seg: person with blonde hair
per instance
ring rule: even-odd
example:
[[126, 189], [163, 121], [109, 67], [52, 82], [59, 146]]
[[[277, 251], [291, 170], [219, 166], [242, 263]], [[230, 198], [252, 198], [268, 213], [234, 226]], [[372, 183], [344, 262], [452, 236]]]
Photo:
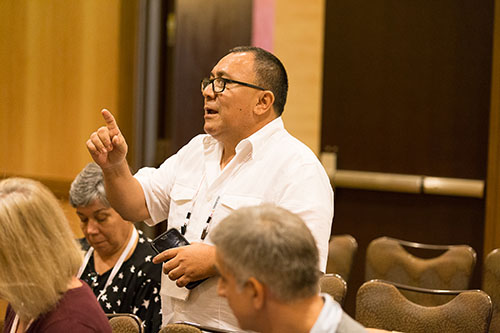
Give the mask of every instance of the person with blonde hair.
[[50, 190], [37, 181], [21, 178], [9, 178], [0, 181], [0, 297], [9, 302], [4, 323], [4, 332], [63, 332], [71, 329], [73, 333], [84, 332], [112, 332], [108, 320], [88, 285], [75, 277], [82, 262], [82, 253], [71, 231], [67, 220], [57, 200]]

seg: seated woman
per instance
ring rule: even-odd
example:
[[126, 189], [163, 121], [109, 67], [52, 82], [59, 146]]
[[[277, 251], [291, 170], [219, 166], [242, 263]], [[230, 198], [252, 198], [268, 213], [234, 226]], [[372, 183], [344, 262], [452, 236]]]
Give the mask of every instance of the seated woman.
[[92, 288], [97, 299], [106, 313], [131, 313], [137, 315], [144, 323], [146, 333], [159, 331], [161, 323], [161, 315], [160, 286], [162, 266], [153, 264], [151, 259], [156, 255], [142, 231], [137, 231], [132, 223], [124, 220], [108, 203], [104, 187], [102, 170], [96, 163], [90, 163], [79, 173], [71, 185], [70, 194], [70, 201], [81, 221], [80, 225], [85, 238], [81, 240], [83, 248], [86, 252], [84, 262], [80, 269], [80, 278], [88, 283]]
[[20, 178], [8, 178], [0, 181], [0, 297], [9, 302], [4, 323], [4, 332], [112, 332], [108, 320], [89, 287], [75, 276], [82, 262], [82, 255], [68, 222], [55, 196], [42, 184], [32, 180]]

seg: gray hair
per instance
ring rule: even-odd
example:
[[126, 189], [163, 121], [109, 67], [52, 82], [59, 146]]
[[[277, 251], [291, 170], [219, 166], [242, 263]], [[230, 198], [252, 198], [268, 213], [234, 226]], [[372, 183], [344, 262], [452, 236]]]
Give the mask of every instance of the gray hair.
[[86, 165], [80, 173], [76, 177], [72, 183], [69, 193], [69, 199], [70, 203], [74, 208], [79, 207], [84, 207], [90, 204], [93, 200], [98, 199], [107, 207], [111, 207], [107, 199], [104, 184], [103, 173], [101, 168], [97, 164], [92, 162]]
[[218, 255], [223, 264], [234, 276], [241, 287], [251, 276], [265, 284], [278, 299], [286, 302], [312, 296], [319, 292], [319, 278], [321, 274], [319, 267], [319, 255], [315, 240], [311, 232], [300, 217], [284, 209], [268, 204], [260, 206], [242, 208], [235, 211], [223, 220], [213, 230], [211, 238], [216, 247]]

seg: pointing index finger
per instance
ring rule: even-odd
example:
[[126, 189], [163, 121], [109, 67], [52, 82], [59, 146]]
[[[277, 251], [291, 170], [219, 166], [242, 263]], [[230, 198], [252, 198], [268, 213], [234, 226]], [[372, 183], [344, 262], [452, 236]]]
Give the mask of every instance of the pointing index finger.
[[107, 127], [110, 133], [110, 136], [113, 137], [116, 135], [120, 134], [120, 131], [115, 119], [109, 110], [105, 109], [102, 109], [101, 113], [106, 123], [106, 127]]

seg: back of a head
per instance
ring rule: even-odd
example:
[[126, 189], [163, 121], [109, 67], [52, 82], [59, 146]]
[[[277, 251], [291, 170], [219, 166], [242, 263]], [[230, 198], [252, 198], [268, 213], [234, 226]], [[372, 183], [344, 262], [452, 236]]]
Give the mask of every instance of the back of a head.
[[255, 58], [255, 69], [257, 81], [256, 84], [261, 86], [273, 92], [275, 97], [274, 106], [274, 110], [279, 117], [283, 113], [287, 98], [288, 86], [288, 79], [285, 67], [277, 57], [271, 53], [261, 48], [253, 46], [239, 46], [230, 50], [229, 53], [249, 52], [254, 54]]
[[212, 233], [211, 238], [223, 263], [234, 275], [237, 281], [242, 285], [248, 278], [253, 277], [265, 284], [273, 292], [274, 296], [283, 301], [290, 301], [312, 296], [318, 293], [318, 283], [320, 275], [319, 264], [319, 256], [314, 237], [300, 217], [282, 208], [266, 204], [266, 205], [242, 208], [235, 211], [218, 224]]
[[71, 185], [69, 193], [69, 200], [71, 205], [75, 208], [80, 206], [84, 207], [90, 204], [93, 200], [97, 199], [107, 207], [110, 207], [106, 194], [104, 184], [104, 178], [102, 170], [96, 163], [93, 162], [86, 165], [78, 175], [76, 176]]
[[9, 178], [0, 181], [0, 294], [8, 301], [23, 320], [32, 319], [50, 310], [57, 302], [66, 290], [71, 279], [76, 273], [82, 261], [82, 255], [80, 249], [75, 240], [63, 211], [55, 197], [50, 190], [37, 181], [21, 178]]

